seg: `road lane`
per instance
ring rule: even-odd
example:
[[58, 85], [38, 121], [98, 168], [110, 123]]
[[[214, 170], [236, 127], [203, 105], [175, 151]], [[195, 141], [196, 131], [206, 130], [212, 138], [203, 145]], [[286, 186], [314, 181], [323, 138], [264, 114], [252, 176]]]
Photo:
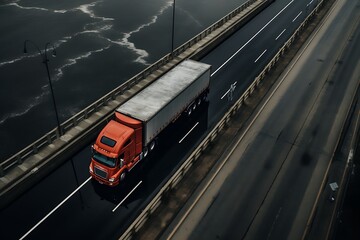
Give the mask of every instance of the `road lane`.
[[[268, 7], [269, 11], [263, 11], [252, 21], [237, 32], [221, 45], [201, 60], [212, 65], [214, 70], [212, 74], [210, 89], [211, 108], [209, 110], [209, 123], [212, 124], [216, 123], [211, 119], [217, 119], [225, 113], [227, 108], [224, 108], [224, 102], [219, 99], [222, 95], [219, 97], [213, 95], [218, 95], [218, 91], [226, 92], [231, 84], [237, 80], [237, 86], [233, 94], [233, 99], [239, 98], [246, 88], [250, 85], [253, 80], [262, 70], [264, 66], [272, 57], [297, 28], [301, 21], [292, 24], [291, 20], [298, 14], [299, 10], [306, 7], [306, 2], [287, 0], [283, 1], [276, 1], [276, 5], [273, 4]], [[284, 28], [288, 29], [280, 40], [276, 41], [275, 38]], [[265, 49], [267, 49], [266, 55], [262, 56], [261, 62], [254, 62]], [[227, 55], [229, 51], [227, 48], [234, 49], [235, 45], [236, 47], [231, 54]], [[234, 46], [229, 46], [229, 42], [233, 42]], [[227, 106], [234, 102], [230, 101]], [[218, 65], [219, 60], [221, 60], [221, 64]]]
[[164, 234], [163, 239], [215, 239], [219, 238], [230, 239], [300, 239], [325, 171], [331, 158], [344, 121], [359, 79], [328, 79], [332, 67], [336, 65], [339, 54], [347, 42], [352, 23], [351, 13], [356, 4], [356, 0], [349, 0], [338, 5], [331, 18], [304, 52], [293, 69], [289, 70], [287, 77], [264, 107], [254, 123], [240, 138], [237, 146], [233, 148], [224, 164], [199, 187], [198, 194], [190, 201], [194, 203], [186, 207], [168, 231], [169, 235]]

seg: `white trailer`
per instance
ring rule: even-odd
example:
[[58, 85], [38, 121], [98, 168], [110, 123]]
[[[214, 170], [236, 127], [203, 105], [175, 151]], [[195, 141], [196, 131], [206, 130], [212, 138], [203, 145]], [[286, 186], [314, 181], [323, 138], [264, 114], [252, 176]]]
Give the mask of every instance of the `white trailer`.
[[208, 92], [210, 80], [210, 74], [211, 66], [207, 64], [202, 63], [191, 60], [185, 60], [153, 83], [120, 106], [115, 111], [143, 122], [143, 146], [147, 146], [165, 127], [185, 111], [189, 111], [197, 102], [205, 99]]

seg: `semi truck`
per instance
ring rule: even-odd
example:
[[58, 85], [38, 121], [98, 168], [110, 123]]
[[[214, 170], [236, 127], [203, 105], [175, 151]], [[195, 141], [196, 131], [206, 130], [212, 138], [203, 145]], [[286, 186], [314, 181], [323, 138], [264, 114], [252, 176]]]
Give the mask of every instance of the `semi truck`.
[[207, 100], [209, 89], [211, 65], [206, 64], [191, 60], [184, 60], [157, 80], [118, 107], [115, 111], [114, 116], [101, 131], [92, 147], [92, 156], [89, 168], [90, 176], [100, 183], [111, 186], [115, 186], [125, 179], [125, 177], [140, 161], [148, 156], [150, 152], [154, 150], [157, 145], [159, 134], [170, 124], [174, 123], [182, 114], [186, 116], [191, 114], [200, 104]]

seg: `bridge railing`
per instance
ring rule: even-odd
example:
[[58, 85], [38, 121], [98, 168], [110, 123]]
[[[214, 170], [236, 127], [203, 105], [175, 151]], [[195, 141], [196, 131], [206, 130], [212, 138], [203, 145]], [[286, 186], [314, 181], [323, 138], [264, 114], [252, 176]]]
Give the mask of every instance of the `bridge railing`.
[[[81, 111], [69, 119], [62, 123], [60, 125], [61, 132], [65, 133], [70, 129], [78, 125], [79, 122], [86, 119], [94, 113], [101, 107], [107, 105], [110, 101], [115, 99], [118, 95], [122, 94], [148, 76], [165, 65], [173, 59], [203, 39], [230, 20], [239, 13], [258, 0], [249, 0], [243, 4], [216, 22], [200, 33], [177, 48], [171, 53], [169, 53], [145, 69], [128, 80]], [[55, 140], [61, 137], [57, 128], [55, 128], [39, 139], [29, 145], [19, 152], [0, 163], [0, 177], [5, 176], [5, 171], [18, 164], [20, 164], [28, 157], [38, 152], [41, 148], [50, 144]]]
[[245, 101], [254, 91], [267, 74], [275, 65], [284, 54], [290, 47], [297, 37], [308, 23], [311, 18], [317, 13], [325, 0], [321, 0], [316, 7], [302, 23], [284, 45], [280, 49], [254, 80], [244, 93], [226, 113], [222, 119], [217, 123], [213, 130], [209, 133], [177, 171], [169, 179], [150, 202], [142, 211], [132, 224], [128, 228], [120, 238], [120, 240], [131, 239], [141, 228], [161, 204], [170, 190], [174, 189], [191, 167], [192, 167], [203, 152], [216, 138], [221, 131], [229, 122], [232, 116], [238, 111]]

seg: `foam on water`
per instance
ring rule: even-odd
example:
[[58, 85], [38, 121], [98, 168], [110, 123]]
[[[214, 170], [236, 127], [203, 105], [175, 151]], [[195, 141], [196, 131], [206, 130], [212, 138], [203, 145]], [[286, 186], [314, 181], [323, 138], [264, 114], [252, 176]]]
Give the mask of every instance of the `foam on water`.
[[[103, 46], [103, 47], [84, 52], [76, 56], [64, 60], [64, 64], [55, 69], [55, 76], [51, 76], [53, 81], [59, 81], [63, 76], [66, 69], [75, 65], [80, 61], [90, 57], [94, 54], [109, 49], [112, 45], [116, 45], [127, 48], [137, 56], [134, 61], [135, 62], [145, 65], [149, 65], [146, 59], [150, 54], [144, 49], [137, 48], [135, 44], [129, 40], [133, 35], [139, 32], [143, 29], [156, 23], [158, 19], [166, 10], [172, 6], [173, 1], [166, 1], [164, 4], [154, 16], [150, 17], [149, 21], [128, 32], [120, 33], [122, 36], [115, 39], [105, 37], [103, 33], [112, 29], [114, 19], [108, 17], [96, 15], [93, 9], [105, 0], [95, 1], [87, 4], [83, 4], [70, 9], [51, 9], [40, 7], [22, 6], [19, 0], [15, 0], [5, 4], [0, 5], [0, 7], [15, 7], [21, 9], [21, 10], [42, 11], [50, 12], [56, 14], [63, 14], [71, 12], [79, 12], [86, 15], [92, 19], [99, 20], [95, 22], [85, 24], [82, 30], [61, 38], [54, 43], [55, 48], [59, 47], [63, 44], [67, 43], [77, 36], [85, 34], [92, 34], [99, 38], [104, 39], [109, 43]], [[13, 118], [22, 116], [26, 114], [41, 103], [49, 93], [49, 91], [44, 89], [47, 85], [42, 87], [42, 92], [37, 96], [31, 97], [26, 101], [29, 103], [11, 113], [7, 113], [0, 118], [0, 125]], [[19, 56], [0, 62], [0, 67], [18, 62], [26, 58], [38, 57], [40, 53], [33, 53]]]

